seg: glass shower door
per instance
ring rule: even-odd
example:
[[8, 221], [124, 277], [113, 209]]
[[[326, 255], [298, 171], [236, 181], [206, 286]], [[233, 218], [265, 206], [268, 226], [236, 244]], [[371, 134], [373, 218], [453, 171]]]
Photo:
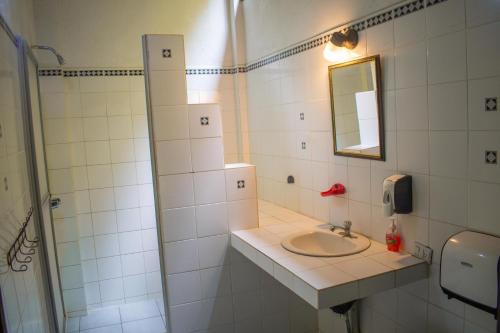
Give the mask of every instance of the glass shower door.
[[64, 311], [56, 253], [51, 207], [51, 197], [48, 186], [48, 177], [47, 173], [43, 134], [43, 126], [40, 105], [40, 100], [38, 76], [38, 65], [27, 43], [22, 39], [18, 38], [20, 52], [20, 56], [23, 60], [24, 72], [25, 97], [28, 104], [27, 113], [28, 122], [27, 127], [27, 132], [29, 132], [31, 149], [28, 153], [28, 160], [32, 166], [33, 182], [35, 198], [38, 204], [39, 229], [39, 233], [43, 240], [44, 249], [43, 250], [47, 283], [49, 302], [51, 309], [48, 309], [53, 315], [55, 319], [55, 329], [59, 332], [64, 332]]
[[6, 321], [6, 327], [1, 327], [2, 331], [11, 332], [57, 332], [53, 318], [46, 272], [43, 243], [39, 227], [40, 219], [38, 215], [39, 207], [37, 184], [33, 181], [35, 172], [32, 154], [32, 133], [30, 117], [30, 96], [27, 92], [25, 45], [21, 38], [17, 39], [0, 14], [0, 177], [2, 185], [0, 190], [0, 282], [2, 319]]

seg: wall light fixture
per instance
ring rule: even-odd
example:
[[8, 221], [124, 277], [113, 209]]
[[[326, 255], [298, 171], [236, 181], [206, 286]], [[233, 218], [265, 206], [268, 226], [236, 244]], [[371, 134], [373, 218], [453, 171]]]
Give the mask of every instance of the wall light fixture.
[[349, 29], [344, 32], [337, 32], [333, 33], [332, 38], [331, 36], [330, 42], [334, 45], [338, 47], [344, 47], [351, 50], [355, 48], [357, 46], [358, 42], [358, 32], [352, 29]]
[[359, 56], [356, 52], [352, 51], [357, 46], [359, 38], [356, 30], [349, 29], [343, 32], [334, 32], [330, 40], [325, 47], [323, 54], [325, 59], [331, 62], [340, 62], [348, 60]]

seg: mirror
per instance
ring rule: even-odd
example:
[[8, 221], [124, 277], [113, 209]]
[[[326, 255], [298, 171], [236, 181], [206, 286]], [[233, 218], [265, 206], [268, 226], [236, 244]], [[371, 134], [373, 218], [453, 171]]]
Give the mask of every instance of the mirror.
[[383, 116], [381, 93], [380, 60], [379, 55], [377, 55], [329, 66], [329, 74], [334, 146], [334, 155], [364, 158], [378, 160], [385, 160]]

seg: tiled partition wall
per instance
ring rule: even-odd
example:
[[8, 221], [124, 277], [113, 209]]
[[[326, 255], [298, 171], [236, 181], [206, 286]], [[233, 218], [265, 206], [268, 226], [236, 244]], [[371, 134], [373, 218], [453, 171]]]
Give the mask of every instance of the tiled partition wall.
[[[448, 300], [439, 288], [438, 275], [441, 248], [444, 240], [453, 233], [468, 228], [499, 234], [500, 166], [494, 158], [500, 150], [500, 113], [496, 104], [500, 95], [500, 47], [497, 41], [500, 33], [500, 7], [497, 1], [450, 0], [445, 1], [416, 1], [362, 21], [358, 26], [360, 41], [355, 50], [360, 56], [380, 54], [382, 59], [383, 100], [385, 117], [387, 158], [385, 162], [337, 157], [333, 156], [327, 61], [322, 57], [323, 46], [314, 47], [315, 43], [306, 44], [288, 52], [287, 57], [277, 61], [262, 61], [265, 65], [247, 73], [251, 160], [257, 167], [259, 197], [335, 224], [351, 218], [354, 229], [383, 242], [388, 221], [382, 216], [381, 201], [382, 180], [391, 174], [402, 173], [413, 175], [414, 184], [414, 213], [398, 218], [404, 240], [404, 249], [411, 251], [414, 239], [429, 245], [435, 250], [429, 278], [410, 286], [385, 292], [363, 301], [362, 332], [495, 332], [495, 322], [492, 316], [455, 300]], [[318, 192], [328, 188], [336, 181], [345, 184], [348, 192], [340, 197], [321, 198]], [[322, 328], [327, 327], [332, 317], [328, 311], [320, 314]], [[295, 175], [295, 184], [286, 184], [287, 175]]]
[[141, 70], [91, 71], [66, 71], [63, 76], [57, 71], [41, 71], [42, 108], [43, 112], [50, 189], [53, 196], [62, 198], [61, 206], [53, 211], [57, 246], [66, 311], [70, 313], [110, 304], [133, 301], [161, 294], [160, 274], [149, 150], [144, 81]]
[[[157, 188], [167, 280], [169, 310], [167, 316], [172, 332], [203, 332], [207, 330], [221, 332], [309, 332], [317, 326], [316, 313], [272, 278], [236, 252], [230, 249], [229, 231], [258, 227], [255, 167], [247, 164], [224, 164], [224, 152], [220, 106], [216, 104], [187, 104], [183, 37], [172, 35], [151, 35], [145, 37], [150, 103], [150, 118], [155, 154]], [[163, 57], [163, 50], [170, 50], [171, 57]]]

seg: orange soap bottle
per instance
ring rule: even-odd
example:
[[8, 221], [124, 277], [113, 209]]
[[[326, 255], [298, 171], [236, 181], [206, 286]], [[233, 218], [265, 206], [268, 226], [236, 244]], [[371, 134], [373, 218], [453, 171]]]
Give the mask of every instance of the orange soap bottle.
[[386, 234], [386, 238], [387, 250], [395, 252], [399, 252], [400, 245], [401, 243], [401, 239], [398, 228], [397, 227], [394, 219], [391, 219], [391, 223], [388, 228]]

